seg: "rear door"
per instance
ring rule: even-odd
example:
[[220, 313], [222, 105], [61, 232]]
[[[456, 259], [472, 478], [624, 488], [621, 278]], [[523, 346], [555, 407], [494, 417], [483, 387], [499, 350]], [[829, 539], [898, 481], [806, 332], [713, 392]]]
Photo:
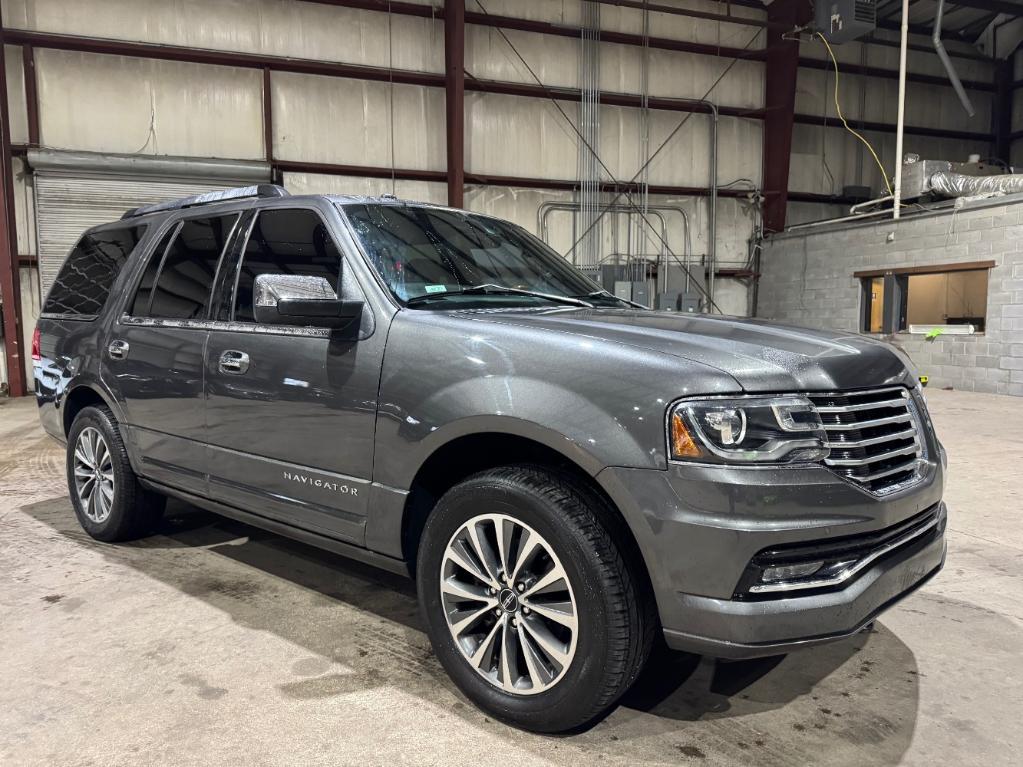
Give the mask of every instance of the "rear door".
[[163, 232], [137, 280], [135, 288], [102, 351], [105, 379], [118, 398], [125, 414], [127, 430], [141, 461], [141, 474], [155, 481], [205, 495], [207, 463], [205, 444], [204, 353], [209, 334], [211, 296], [221, 257], [239, 222], [239, 212], [217, 215], [194, 215], [173, 221]]
[[209, 339], [205, 360], [211, 498], [290, 524], [362, 545], [372, 469], [376, 403], [386, 333], [374, 331], [374, 314], [367, 301], [362, 318], [341, 330], [255, 323], [252, 310], [253, 282], [260, 273], [324, 276], [346, 300], [366, 300], [366, 295], [339, 248], [337, 212], [324, 203], [295, 201], [285, 205], [259, 208], [247, 226], [247, 237], [226, 269], [225, 285], [235, 288], [224, 300]]

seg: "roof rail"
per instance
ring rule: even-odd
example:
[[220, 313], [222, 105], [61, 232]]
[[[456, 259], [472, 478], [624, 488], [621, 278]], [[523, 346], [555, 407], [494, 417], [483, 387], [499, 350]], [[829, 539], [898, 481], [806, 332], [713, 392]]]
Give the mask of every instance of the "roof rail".
[[277, 198], [290, 196], [289, 192], [281, 186], [272, 184], [261, 184], [249, 186], [232, 188], [220, 191], [209, 192], [188, 197], [176, 199], [139, 207], [129, 210], [123, 214], [122, 219], [132, 218], [157, 212], [182, 209], [219, 202], [249, 198]]

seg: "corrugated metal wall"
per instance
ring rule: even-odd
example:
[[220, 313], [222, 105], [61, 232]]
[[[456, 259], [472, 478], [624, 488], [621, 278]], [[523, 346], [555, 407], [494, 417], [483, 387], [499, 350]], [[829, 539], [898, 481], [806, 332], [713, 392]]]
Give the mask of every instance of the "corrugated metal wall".
[[[37, 49], [41, 145], [58, 149], [240, 159], [264, 158], [262, 123], [262, 74], [258, 70]], [[17, 29], [331, 61], [435, 73], [443, 72], [443, 21], [290, 0], [12, 0], [4, 4], [4, 25]], [[272, 73], [273, 157], [287, 161], [444, 171], [445, 166], [444, 89], [289, 73]], [[547, 100], [470, 91], [466, 95], [466, 172], [560, 180], [578, 179], [576, 133], [579, 104], [561, 103], [572, 124]], [[728, 58], [601, 43], [600, 85], [606, 91], [640, 93], [644, 55], [650, 96], [701, 98], [729, 64]], [[710, 174], [709, 116], [696, 114], [650, 165], [646, 179], [652, 184], [705, 187]], [[599, 156], [615, 179], [632, 179], [646, 159], [641, 153], [641, 109], [605, 106], [600, 109]], [[504, 33], [546, 85], [578, 87], [579, 40], [507, 29]], [[533, 83], [532, 76], [496, 29], [469, 24], [466, 31], [466, 77]], [[720, 124], [720, 182], [747, 177], [760, 184], [762, 129], [760, 120], [723, 117]], [[467, 206], [510, 218], [535, 231], [540, 201], [574, 199], [569, 192], [484, 187], [467, 190]], [[650, 22], [651, 35], [725, 46], [745, 45], [755, 28], [655, 13]], [[709, 97], [719, 104], [756, 109], [763, 105], [763, 64], [747, 60], [734, 65]], [[580, 0], [483, 0], [488, 13], [569, 24], [580, 24]], [[752, 220], [732, 201], [721, 201], [718, 258], [723, 266], [744, 264]], [[284, 181], [295, 191], [390, 192], [391, 180], [288, 172]], [[27, 141], [20, 47], [7, 52], [15, 143]], [[637, 34], [643, 31], [643, 13], [634, 9], [601, 6], [601, 28]], [[693, 221], [693, 250], [705, 254], [708, 208], [705, 197], [673, 201], [686, 207]], [[674, 130], [685, 113], [652, 111], [649, 124], [651, 152]], [[398, 181], [395, 192], [442, 203], [445, 193], [441, 184]], [[566, 251], [572, 243], [572, 217], [557, 214], [551, 217], [551, 242]], [[627, 249], [623, 234], [610, 228], [601, 234], [604, 249]], [[675, 223], [668, 241], [681, 252], [682, 234]], [[695, 2], [688, 7], [720, 12], [716, 2]], [[763, 17], [756, 9], [734, 7], [735, 15]], [[744, 313], [745, 299], [723, 309]]]

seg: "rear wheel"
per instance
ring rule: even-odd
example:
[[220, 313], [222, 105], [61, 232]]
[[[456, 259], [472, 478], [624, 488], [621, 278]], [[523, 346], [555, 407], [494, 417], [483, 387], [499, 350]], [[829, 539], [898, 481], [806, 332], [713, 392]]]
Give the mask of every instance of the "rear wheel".
[[68, 436], [67, 459], [68, 485], [73, 507], [83, 529], [95, 539], [108, 542], [129, 540], [150, 534], [163, 512], [166, 498], [142, 487], [132, 469], [113, 414], [104, 406], [91, 406], [82, 409], [75, 418]]
[[630, 551], [618, 547], [620, 522], [602, 498], [573, 477], [534, 467], [508, 467], [480, 473], [453, 488], [440, 499], [424, 529], [418, 561], [419, 599], [435, 651], [453, 680], [477, 705], [505, 721], [535, 731], [553, 732], [574, 729], [598, 717], [628, 689], [641, 669], [651, 645], [656, 619]]

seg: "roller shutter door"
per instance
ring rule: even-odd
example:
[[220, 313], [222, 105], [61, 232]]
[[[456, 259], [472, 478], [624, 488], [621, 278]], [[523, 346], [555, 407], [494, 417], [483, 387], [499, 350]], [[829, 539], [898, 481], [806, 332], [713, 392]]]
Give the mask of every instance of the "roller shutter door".
[[37, 170], [35, 176], [36, 214], [41, 295], [46, 295], [65, 258], [82, 233], [90, 227], [119, 219], [128, 209], [141, 205], [254, 183], [251, 178], [234, 181], [221, 179], [213, 180], [202, 179], [168, 180], [147, 176], [95, 175]]

